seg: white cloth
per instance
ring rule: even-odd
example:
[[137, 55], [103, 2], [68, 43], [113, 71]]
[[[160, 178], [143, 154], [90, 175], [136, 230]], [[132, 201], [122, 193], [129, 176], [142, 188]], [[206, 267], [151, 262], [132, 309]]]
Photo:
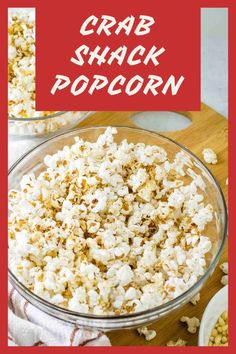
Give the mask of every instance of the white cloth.
[[93, 331], [76, 326], [57, 319], [41, 311], [32, 305], [26, 300], [9, 284], [8, 289], [8, 345], [11, 346], [111, 346], [110, 341], [104, 333], [95, 330]]

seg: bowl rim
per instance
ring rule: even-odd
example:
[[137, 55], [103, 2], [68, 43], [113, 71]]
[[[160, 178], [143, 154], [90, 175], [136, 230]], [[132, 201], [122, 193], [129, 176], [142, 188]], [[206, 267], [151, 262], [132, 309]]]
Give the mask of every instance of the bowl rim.
[[221, 254], [227, 237], [228, 217], [227, 208], [223, 192], [218, 182], [209, 169], [196, 155], [183, 145], [168, 137], [156, 132], [150, 130], [122, 125], [92, 125], [81, 128], [76, 128], [60, 133], [49, 138], [38, 144], [24, 154], [9, 168], [8, 174], [8, 178], [17, 166], [25, 158], [38, 149], [52, 140], [62, 137], [71, 133], [78, 132], [78, 133], [89, 130], [100, 129], [105, 129], [109, 127], [120, 129], [120, 128], [154, 135], [170, 143], [178, 146], [193, 157], [207, 172], [213, 181], [219, 193], [222, 202], [223, 218], [224, 222], [222, 240], [217, 252], [210, 265], [202, 277], [200, 277], [194, 285], [177, 297], [167, 302], [155, 307], [142, 311], [129, 314], [113, 315], [97, 315], [77, 312], [64, 308], [58, 306], [42, 298], [35, 294], [24, 285], [22, 284], [8, 267], [8, 273], [10, 281], [14, 287], [15, 283], [21, 290], [24, 298], [24, 292], [40, 304], [36, 305], [27, 298], [34, 306], [41, 304], [48, 309], [52, 309], [66, 315], [73, 316], [80, 318], [95, 320], [126, 320], [133, 319], [140, 316], [151, 315], [158, 311], [166, 312], [174, 305], [180, 304], [193, 292], [197, 293], [199, 286], [205, 282], [215, 268], [219, 260]]
[[26, 118], [20, 117], [22, 118], [18, 117], [8, 116], [8, 120], [13, 121], [25, 121], [23, 122], [38, 121], [45, 120], [56, 117], [60, 116], [66, 113], [71, 112], [69, 111], [58, 111], [54, 113], [43, 117], [41, 116], [35, 117], [29, 118], [31, 117], [24, 117]]

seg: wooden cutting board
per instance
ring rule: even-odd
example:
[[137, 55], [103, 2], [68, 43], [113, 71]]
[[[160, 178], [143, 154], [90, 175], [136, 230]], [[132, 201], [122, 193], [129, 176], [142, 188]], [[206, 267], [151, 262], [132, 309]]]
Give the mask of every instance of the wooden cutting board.
[[[226, 119], [206, 105], [202, 103], [201, 111], [191, 112], [179, 112], [191, 119], [192, 124], [185, 129], [173, 132], [159, 132], [164, 135], [174, 139], [188, 148], [202, 160], [202, 151], [206, 146], [211, 148], [218, 154], [218, 164], [208, 166], [220, 184], [227, 201], [227, 189], [226, 180], [228, 176], [228, 127]], [[179, 321], [180, 317], [184, 315], [191, 317], [195, 316], [201, 319], [205, 308], [211, 297], [222, 287], [220, 280], [223, 274], [218, 267], [203, 288], [201, 292], [201, 298], [199, 303], [195, 306], [191, 304], [187, 304], [174, 314], [156, 322], [149, 327], [157, 331], [157, 337], [151, 341], [147, 342], [143, 336], [139, 336], [136, 330], [123, 330], [111, 332], [108, 335], [113, 346], [140, 346], [144, 345], [157, 346], [165, 346], [169, 340], [177, 340], [179, 337], [187, 341], [189, 345], [197, 346], [198, 334], [191, 334], [186, 330], [186, 326]], [[95, 125], [117, 125], [136, 126], [131, 117], [138, 112], [97, 112], [79, 124], [79, 127]], [[221, 258], [220, 263], [228, 259], [227, 246], [226, 244]]]

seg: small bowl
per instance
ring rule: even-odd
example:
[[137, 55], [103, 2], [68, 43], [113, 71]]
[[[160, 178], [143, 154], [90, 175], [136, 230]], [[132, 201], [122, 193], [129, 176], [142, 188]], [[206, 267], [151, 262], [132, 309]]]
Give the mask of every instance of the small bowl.
[[218, 319], [223, 312], [228, 310], [228, 285], [226, 285], [215, 294], [208, 304], [205, 310], [202, 318], [199, 332], [198, 345], [201, 346], [208, 346], [208, 342], [211, 334], [211, 332], [215, 325]]
[[92, 112], [78, 111], [71, 111], [66, 112], [57, 112], [47, 116], [43, 117], [32, 117], [26, 118], [8, 117], [8, 131], [10, 136], [19, 137], [29, 138], [34, 137], [49, 137], [57, 134], [71, 129], [75, 127], [79, 123], [85, 119]]

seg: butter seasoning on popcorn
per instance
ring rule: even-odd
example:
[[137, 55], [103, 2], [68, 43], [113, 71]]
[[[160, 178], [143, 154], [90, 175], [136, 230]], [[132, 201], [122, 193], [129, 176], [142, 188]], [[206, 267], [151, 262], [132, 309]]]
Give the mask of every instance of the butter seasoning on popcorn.
[[47, 116], [55, 112], [50, 112], [36, 111], [35, 108], [35, 10], [28, 8], [23, 8], [19, 9], [9, 9], [8, 18], [8, 114], [12, 117], [22, 118], [41, 117]]
[[149, 309], [172, 300], [193, 286], [206, 271], [206, 256], [211, 249], [212, 245], [205, 228], [213, 220], [213, 207], [204, 201], [204, 181], [192, 169], [192, 161], [183, 153], [178, 153], [171, 161], [164, 149], [158, 146], [128, 143], [126, 139], [117, 144], [114, 139], [117, 132], [115, 128], [109, 128], [94, 142], [83, 141], [79, 136], [71, 147], [67, 146], [53, 155], [44, 158], [45, 169], [37, 177], [32, 173], [24, 176], [21, 181], [19, 190], [9, 190], [9, 267], [22, 283], [37, 295], [57, 305], [77, 312], [101, 315], [117, 315], [137, 312]]

